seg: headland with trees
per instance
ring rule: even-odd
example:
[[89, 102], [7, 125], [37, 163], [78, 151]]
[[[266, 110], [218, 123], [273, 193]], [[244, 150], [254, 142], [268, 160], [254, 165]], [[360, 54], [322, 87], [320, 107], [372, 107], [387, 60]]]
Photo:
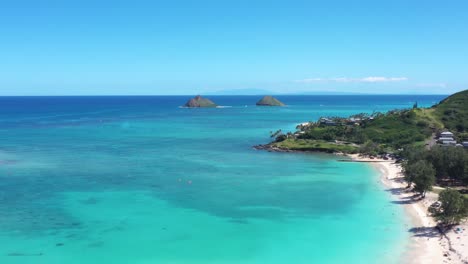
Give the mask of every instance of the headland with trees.
[[420, 199], [424, 199], [426, 192], [430, 191], [436, 186], [439, 193], [439, 200], [429, 208], [430, 214], [446, 229], [468, 217], [468, 89], [450, 96], [430, 108], [419, 108], [416, 102], [411, 109], [393, 110], [386, 113], [375, 112], [371, 114], [361, 113], [346, 118], [340, 117], [322, 117], [318, 121], [304, 123], [297, 126], [297, 131], [284, 133], [280, 130], [270, 134], [273, 140], [270, 144], [254, 146], [255, 148], [271, 151], [291, 152], [292, 151], [358, 154], [372, 158], [392, 159], [401, 165], [407, 187], [419, 195]]

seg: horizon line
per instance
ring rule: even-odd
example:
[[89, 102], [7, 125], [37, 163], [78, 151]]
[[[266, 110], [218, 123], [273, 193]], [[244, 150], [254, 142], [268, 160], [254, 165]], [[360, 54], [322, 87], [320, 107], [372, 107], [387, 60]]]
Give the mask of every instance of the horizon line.
[[422, 94], [424, 93], [390, 93], [386, 94], [372, 93], [329, 93], [331, 94], [323, 93], [315, 94], [311, 93], [299, 94], [301, 93], [287, 94], [278, 94], [274, 93], [266, 94], [208, 94], [196, 93], [194, 94], [134, 94], [136, 95], [128, 94], [102, 94], [94, 95], [90, 94], [76, 95], [21, 95], [0, 95], [0, 97], [137, 97], [168, 96], [198, 96], [196, 95], [205, 96], [264, 96], [268, 95], [277, 96], [366, 96], [370, 95], [389, 96], [395, 96], [400, 95], [404, 96], [411, 95], [450, 95], [455, 93], [440, 94], [432, 93]]

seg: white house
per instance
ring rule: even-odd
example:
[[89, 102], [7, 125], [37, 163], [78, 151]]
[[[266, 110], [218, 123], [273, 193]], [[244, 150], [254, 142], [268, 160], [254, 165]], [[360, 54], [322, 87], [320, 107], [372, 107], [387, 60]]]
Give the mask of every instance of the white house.
[[440, 137], [453, 137], [454, 135], [453, 133], [449, 131], [445, 131], [445, 132], [440, 133]]
[[442, 144], [446, 146], [454, 146], [458, 143], [454, 140], [444, 140], [443, 142], [442, 140]]
[[338, 124], [334, 121], [328, 118], [320, 118], [319, 122], [321, 123], [319, 124], [323, 124], [329, 126], [334, 126]]
[[451, 137], [441, 137], [437, 140], [442, 141], [452, 141], [455, 140]]

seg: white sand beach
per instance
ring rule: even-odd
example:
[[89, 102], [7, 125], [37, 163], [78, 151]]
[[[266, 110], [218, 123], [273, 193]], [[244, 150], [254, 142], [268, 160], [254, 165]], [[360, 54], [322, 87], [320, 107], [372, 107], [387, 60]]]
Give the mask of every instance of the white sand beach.
[[464, 223], [454, 228], [443, 237], [435, 227], [436, 224], [433, 218], [428, 215], [428, 207], [437, 200], [437, 194], [432, 192], [427, 193], [426, 198], [422, 200], [418, 199], [417, 195], [406, 188], [408, 184], [404, 183], [401, 166], [390, 160], [372, 159], [361, 157], [357, 155], [351, 155], [351, 159], [362, 162], [369, 162], [381, 172], [381, 179], [385, 186], [391, 189], [391, 192], [404, 208], [410, 217], [412, 226], [408, 227], [408, 231], [412, 233], [410, 245], [401, 263], [460, 263], [464, 264], [468, 263], [468, 223]]

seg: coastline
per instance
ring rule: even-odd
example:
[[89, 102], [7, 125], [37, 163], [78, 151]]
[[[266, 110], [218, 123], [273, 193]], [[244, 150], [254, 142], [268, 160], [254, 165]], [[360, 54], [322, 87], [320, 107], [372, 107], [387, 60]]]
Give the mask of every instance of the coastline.
[[[433, 218], [428, 215], [428, 207], [437, 200], [437, 194], [433, 192], [427, 193], [426, 198], [422, 200], [418, 200], [414, 193], [408, 190], [402, 174], [401, 167], [392, 160], [372, 159], [361, 157], [356, 154], [348, 155], [353, 161], [360, 162], [366, 162], [379, 171], [381, 181], [389, 190], [392, 196], [397, 199], [397, 203], [403, 206], [405, 211], [410, 219], [411, 225], [408, 230], [411, 234], [410, 242], [402, 257], [401, 263], [407, 263], [411, 264], [422, 263], [445, 263], [464, 264], [468, 263], [468, 253], [466, 249], [468, 246], [468, 225], [466, 222], [448, 231], [444, 237], [435, 227], [436, 223]], [[459, 226], [463, 231], [460, 234], [454, 231]]]

